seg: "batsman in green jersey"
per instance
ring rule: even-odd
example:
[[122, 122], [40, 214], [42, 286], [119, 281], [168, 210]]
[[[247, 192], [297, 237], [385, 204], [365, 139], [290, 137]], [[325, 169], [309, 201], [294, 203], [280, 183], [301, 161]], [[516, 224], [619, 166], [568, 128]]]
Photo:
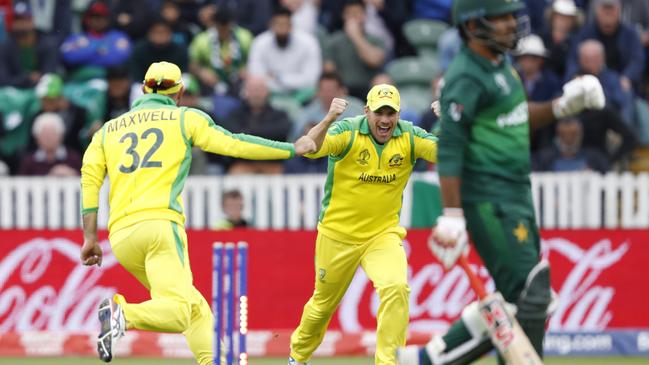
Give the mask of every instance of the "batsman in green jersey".
[[[440, 99], [441, 125], [438, 146], [438, 164], [444, 212], [439, 218], [429, 241], [430, 250], [448, 268], [452, 267], [459, 256], [465, 252], [469, 236], [494, 280], [496, 287], [508, 302], [516, 306], [518, 320], [537, 352], [542, 356], [542, 346], [548, 312], [552, 299], [548, 264], [540, 259], [540, 240], [535, 218], [529, 177], [530, 171], [529, 135], [531, 130], [579, 112], [586, 108], [603, 108], [605, 100], [601, 86], [594, 76], [580, 76], [564, 85], [562, 96], [548, 103], [527, 103], [524, 87], [505, 53], [515, 48], [520, 37], [525, 34], [524, 18], [518, 15], [525, 5], [521, 0], [453, 0], [453, 21], [458, 28], [464, 44], [444, 76]], [[411, 346], [398, 350], [399, 364], [416, 365], [468, 364], [493, 348], [475, 301], [464, 309], [460, 320], [453, 324], [444, 336], [436, 336], [422, 348]]]

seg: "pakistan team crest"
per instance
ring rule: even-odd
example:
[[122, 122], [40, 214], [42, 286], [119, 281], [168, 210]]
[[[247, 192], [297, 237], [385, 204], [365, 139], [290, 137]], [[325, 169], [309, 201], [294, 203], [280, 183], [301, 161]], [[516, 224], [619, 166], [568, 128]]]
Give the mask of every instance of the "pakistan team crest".
[[402, 165], [404, 158], [404, 157], [397, 153], [390, 158], [389, 163], [389, 167], [399, 167]]
[[365, 165], [364, 166], [368, 164], [370, 158], [370, 154], [368, 150], [369, 149], [365, 149], [360, 152], [356, 161], [361, 165]]

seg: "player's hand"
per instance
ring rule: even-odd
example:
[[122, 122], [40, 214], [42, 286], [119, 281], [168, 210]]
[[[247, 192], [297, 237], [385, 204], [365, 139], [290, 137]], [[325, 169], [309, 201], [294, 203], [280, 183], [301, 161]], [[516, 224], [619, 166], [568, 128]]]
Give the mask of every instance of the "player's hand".
[[446, 269], [450, 269], [455, 263], [461, 254], [465, 254], [468, 250], [468, 237], [465, 220], [461, 209], [445, 209], [444, 214], [437, 219], [437, 223], [428, 241], [428, 246], [431, 251], [443, 265]]
[[347, 108], [348, 102], [347, 100], [340, 98], [334, 98], [331, 103], [330, 108], [328, 112], [328, 116], [334, 120], [338, 118], [345, 110]]
[[306, 154], [313, 153], [317, 152], [317, 146], [314, 140], [310, 136], [305, 135], [296, 140], [294, 144], [295, 150], [295, 155], [302, 156]]
[[563, 95], [553, 101], [553, 110], [554, 116], [558, 119], [575, 115], [586, 109], [600, 109], [604, 108], [606, 100], [602, 87], [598, 79], [592, 75], [581, 75], [563, 85]]
[[92, 238], [86, 238], [83, 245], [81, 249], [81, 253], [80, 257], [83, 265], [90, 266], [94, 265], [101, 266], [102, 260], [102, 250], [98, 242], [96, 237]]
[[431, 109], [436, 117], [439, 118], [441, 117], [441, 105], [439, 100], [434, 100], [431, 105]]

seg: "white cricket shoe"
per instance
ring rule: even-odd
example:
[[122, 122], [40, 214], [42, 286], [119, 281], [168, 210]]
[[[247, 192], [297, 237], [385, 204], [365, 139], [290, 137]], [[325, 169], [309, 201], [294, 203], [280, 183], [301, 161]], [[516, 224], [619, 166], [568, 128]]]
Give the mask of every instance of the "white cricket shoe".
[[100, 333], [97, 342], [97, 350], [100, 359], [105, 362], [109, 362], [112, 360], [114, 347], [116, 340], [124, 336], [126, 329], [126, 323], [123, 310], [120, 305], [110, 298], [105, 298], [100, 304], [98, 310], [98, 315], [100, 323]]
[[419, 355], [420, 347], [413, 345], [408, 345], [410, 346], [401, 347], [397, 349], [397, 365], [419, 365]]

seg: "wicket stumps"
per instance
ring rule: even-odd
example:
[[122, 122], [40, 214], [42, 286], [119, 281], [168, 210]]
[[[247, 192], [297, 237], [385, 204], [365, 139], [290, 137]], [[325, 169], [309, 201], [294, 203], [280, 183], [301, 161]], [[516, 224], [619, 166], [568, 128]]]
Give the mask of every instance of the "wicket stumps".
[[[246, 344], [246, 337], [248, 329], [247, 269], [248, 265], [248, 244], [245, 242], [231, 243], [214, 242], [213, 247], [212, 306], [215, 313], [214, 332], [214, 365], [248, 365], [248, 358]], [[234, 304], [236, 296], [238, 305]]]

